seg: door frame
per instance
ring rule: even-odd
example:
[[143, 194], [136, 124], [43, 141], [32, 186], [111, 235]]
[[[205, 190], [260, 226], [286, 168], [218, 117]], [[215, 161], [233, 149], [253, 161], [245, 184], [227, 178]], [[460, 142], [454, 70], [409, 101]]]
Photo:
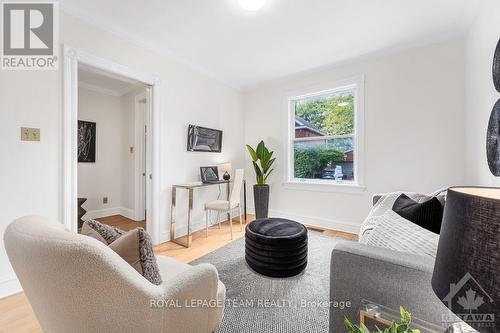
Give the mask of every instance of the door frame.
[[160, 244], [159, 198], [160, 180], [160, 156], [159, 152], [160, 134], [160, 120], [161, 80], [156, 76], [135, 70], [119, 64], [72, 47], [64, 44], [63, 93], [63, 164], [62, 183], [63, 187], [62, 194], [62, 219], [65, 226], [73, 232], [77, 232], [77, 177], [78, 173], [77, 150], [78, 93], [78, 64], [89, 66], [113, 74], [140, 82], [150, 86], [149, 91], [148, 126], [150, 140], [149, 145], [151, 149], [146, 162], [146, 169], [148, 174], [146, 178], [146, 197], [149, 198], [147, 206], [146, 226], [154, 244]]
[[139, 221], [146, 217], [145, 210], [146, 212], [150, 209], [148, 202], [147, 192], [144, 185], [145, 184], [148, 172], [145, 162], [150, 158], [149, 153], [151, 149], [150, 144], [150, 133], [147, 129], [149, 123], [148, 118], [149, 102], [148, 91], [137, 94], [134, 98], [134, 169], [134, 220]]

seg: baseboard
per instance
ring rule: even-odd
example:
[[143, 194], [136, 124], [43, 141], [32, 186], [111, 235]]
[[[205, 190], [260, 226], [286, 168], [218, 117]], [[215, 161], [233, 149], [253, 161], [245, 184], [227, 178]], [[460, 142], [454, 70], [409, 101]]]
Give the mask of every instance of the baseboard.
[[16, 277], [12, 277], [14, 278], [10, 278], [0, 281], [0, 299], [23, 291], [22, 287], [19, 281]]
[[[269, 217], [277, 217], [284, 218], [296, 221], [306, 225], [328, 229], [333, 230], [341, 231], [355, 234], [359, 233], [360, 228], [360, 224], [345, 221], [341, 221], [323, 218], [319, 217], [309, 216], [299, 214], [295, 214], [277, 210], [269, 209]], [[247, 207], [247, 213], [255, 214], [254, 207]]]
[[135, 217], [135, 211], [132, 210], [124, 207], [120, 207], [121, 213], [118, 215], [121, 215], [127, 218], [132, 220], [137, 221]]
[[97, 210], [87, 211], [85, 215], [81, 218], [86, 219], [94, 219], [106, 217], [116, 215], [121, 215], [125, 217], [135, 221], [135, 213], [133, 210], [123, 207], [110, 207], [112, 208], [108, 208]]

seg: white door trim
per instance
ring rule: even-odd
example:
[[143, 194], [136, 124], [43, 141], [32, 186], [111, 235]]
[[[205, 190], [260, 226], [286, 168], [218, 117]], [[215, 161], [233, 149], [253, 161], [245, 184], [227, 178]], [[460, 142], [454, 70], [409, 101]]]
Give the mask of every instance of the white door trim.
[[147, 177], [146, 181], [147, 195], [150, 199], [148, 205], [147, 228], [154, 244], [160, 244], [159, 200], [160, 168], [159, 148], [160, 128], [160, 88], [161, 82], [158, 77], [134, 70], [127, 67], [93, 55], [64, 44], [64, 67], [63, 94], [64, 98], [63, 117], [63, 182], [62, 215], [64, 225], [70, 230], [77, 232], [77, 133], [78, 99], [78, 68], [79, 64], [87, 65], [104, 71], [113, 74], [139, 81], [151, 87], [150, 99], [148, 131], [150, 129], [150, 152], [147, 164]]
[[149, 198], [146, 198], [144, 183], [146, 181], [147, 169], [145, 162], [148, 158], [147, 154], [151, 148], [145, 145], [149, 145], [149, 138], [145, 140], [145, 136], [149, 136], [149, 133], [145, 129], [148, 119], [147, 115], [150, 103], [148, 101], [147, 91], [139, 94], [134, 97], [134, 178], [134, 218], [136, 221], [140, 221], [146, 218], [145, 213], [144, 213], [148, 206], [146, 202]]

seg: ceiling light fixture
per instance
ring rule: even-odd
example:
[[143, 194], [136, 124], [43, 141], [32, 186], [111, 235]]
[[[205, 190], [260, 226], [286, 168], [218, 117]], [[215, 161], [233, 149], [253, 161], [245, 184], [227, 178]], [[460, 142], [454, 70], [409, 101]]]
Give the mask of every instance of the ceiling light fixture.
[[239, 0], [239, 2], [243, 9], [250, 11], [255, 11], [260, 9], [264, 4], [266, 0]]

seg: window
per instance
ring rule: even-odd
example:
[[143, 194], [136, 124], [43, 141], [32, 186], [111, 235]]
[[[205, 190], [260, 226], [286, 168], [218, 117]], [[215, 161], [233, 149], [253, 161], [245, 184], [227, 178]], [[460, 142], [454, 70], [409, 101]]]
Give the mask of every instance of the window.
[[348, 84], [337, 85], [329, 89], [288, 97], [288, 105], [290, 118], [289, 127], [289, 144], [288, 183], [299, 183], [322, 185], [331, 185], [358, 186], [363, 183], [362, 174], [362, 124], [363, 120], [362, 107], [362, 79], [353, 81]]

